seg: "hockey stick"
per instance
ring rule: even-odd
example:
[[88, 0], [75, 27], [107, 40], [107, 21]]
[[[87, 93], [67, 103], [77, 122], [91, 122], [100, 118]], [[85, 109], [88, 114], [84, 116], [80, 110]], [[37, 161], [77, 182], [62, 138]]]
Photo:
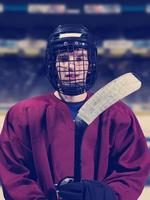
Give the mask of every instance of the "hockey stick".
[[141, 82], [131, 73], [127, 73], [110, 82], [102, 88], [95, 93], [79, 110], [77, 115], [75, 119], [75, 142], [74, 163], [74, 181], [77, 182], [81, 180], [81, 148], [83, 136], [87, 127], [104, 111], [109, 107], [120, 100], [139, 89], [141, 86]]

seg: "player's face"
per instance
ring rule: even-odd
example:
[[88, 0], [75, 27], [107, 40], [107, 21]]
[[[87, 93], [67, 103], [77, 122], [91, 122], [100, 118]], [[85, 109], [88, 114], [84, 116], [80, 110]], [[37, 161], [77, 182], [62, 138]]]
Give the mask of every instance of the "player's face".
[[56, 62], [56, 66], [58, 73], [59, 79], [62, 81], [72, 83], [82, 83], [86, 81], [86, 78], [88, 70], [89, 65], [88, 56], [87, 50], [81, 49], [79, 49], [72, 52], [64, 52], [57, 55]]

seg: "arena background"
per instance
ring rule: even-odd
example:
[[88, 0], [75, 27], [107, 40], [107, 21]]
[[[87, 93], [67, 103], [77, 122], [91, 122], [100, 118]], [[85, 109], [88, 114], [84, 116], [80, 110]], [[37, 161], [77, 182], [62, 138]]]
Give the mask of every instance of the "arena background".
[[[150, 2], [146, 1], [127, 0], [121, 1], [114, 0], [104, 1], [65, 1], [43, 0], [39, 1], [27, 0], [17, 1], [13, 0], [9, 1], [1, 1], [0, 2], [0, 131], [7, 111], [14, 103], [20, 100], [52, 90], [46, 77], [44, 65], [44, 50], [46, 46], [46, 40], [53, 29], [60, 24], [82, 24], [88, 26], [93, 33], [97, 41], [98, 53], [98, 69], [97, 80], [92, 91], [95, 91], [111, 80], [122, 74], [129, 72], [136, 73], [143, 83], [142, 89], [132, 95], [124, 100], [134, 111], [139, 120], [145, 135], [149, 148], [150, 146], [150, 62]], [[147, 181], [143, 193], [138, 200], [148, 200], [150, 196], [150, 176]], [[1, 191], [0, 200], [4, 199]]]

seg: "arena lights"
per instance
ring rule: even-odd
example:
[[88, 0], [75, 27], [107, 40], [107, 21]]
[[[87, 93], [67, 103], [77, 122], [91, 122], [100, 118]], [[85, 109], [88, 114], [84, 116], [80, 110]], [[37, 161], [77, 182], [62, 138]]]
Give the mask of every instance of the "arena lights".
[[27, 8], [27, 11], [30, 13], [34, 14], [34, 13], [49, 14], [62, 14], [66, 12], [66, 6], [63, 4], [29, 4]]
[[121, 13], [122, 10], [121, 5], [117, 4], [106, 4], [108, 5], [104, 4], [106, 5], [102, 4], [85, 4], [84, 7], [84, 12], [87, 14], [117, 14]]
[[0, 39], [0, 55], [13, 54], [18, 54], [19, 51], [18, 50], [16, 43], [16, 42], [17, 41], [8, 39], [6, 40]]
[[46, 41], [44, 40], [40, 40], [26, 39], [20, 40], [0, 39], [0, 55], [5, 55], [12, 54], [19, 55], [19, 54], [32, 57], [41, 56], [46, 46]]
[[67, 8], [66, 10], [66, 14], [80, 14], [81, 12], [81, 10], [77, 8]]
[[29, 4], [27, 10], [30, 14], [35, 14], [39, 13], [44, 14], [78, 14], [80, 13], [80, 9], [76, 8], [69, 8], [65, 6], [67, 5], [63, 4]]
[[[150, 39], [144, 40], [131, 40], [121, 39], [117, 40], [105, 40], [100, 42], [102, 43], [98, 45], [98, 55], [105, 55], [106, 52], [109, 52], [109, 55], [113, 57], [118, 57], [126, 55], [126, 53], [130, 52], [134, 55], [137, 55], [145, 57], [150, 57]], [[31, 57], [42, 56], [46, 46], [46, 40], [41, 39], [37, 39], [25, 38], [27, 39], [20, 40], [0, 39], [0, 55], [13, 54], [29, 56]]]
[[8, 4], [3, 3], [5, 4], [0, 3], [0, 13], [5, 12], [24, 12], [32, 14], [79, 14], [96, 15], [106, 15], [112, 14], [116, 15], [122, 13], [145, 13], [149, 14], [150, 12], [150, 4], [135, 4], [131, 3], [127, 4], [115, 3], [107, 3], [103, 4], [99, 3], [79, 4], [78, 7], [73, 7], [73, 4], [70, 8], [70, 5], [66, 3], [67, 4], [61, 3], [32, 3], [20, 4], [22, 3], [16, 4]]
[[4, 8], [3, 4], [0, 4], [0, 13], [4, 12]]
[[103, 43], [103, 48], [108, 49], [108, 48], [111, 49], [129, 49], [133, 48], [133, 41], [129, 40], [121, 39], [117, 39], [119, 40], [105, 40]]
[[[129, 40], [121, 39], [117, 40], [118, 39], [114, 40], [104, 40], [102, 44], [102, 48], [104, 52], [103, 55], [107, 50], [109, 51], [109, 55], [113, 57], [119, 57], [125, 55], [130, 52], [131, 54], [136, 55], [142, 56], [145, 57], [150, 57], [150, 41], [149, 39], [145, 40]], [[99, 50], [98, 51], [99, 53]]]
[[133, 42], [129, 40], [121, 39], [117, 40], [107, 40], [103, 41], [102, 47], [104, 50], [104, 55], [107, 50], [108, 50], [110, 56], [115, 57], [119, 57], [125, 55], [127, 51], [131, 51], [131, 50], [133, 47]]
[[149, 3], [146, 7], [146, 13], [150, 14], [150, 5]]
[[42, 55], [42, 51], [43, 53], [46, 47], [46, 41], [41, 39], [40, 41], [40, 39], [38, 40], [28, 38], [26, 39], [20, 40], [17, 42], [17, 46], [19, 50], [19, 54], [20, 53], [28, 57], [34, 57]]

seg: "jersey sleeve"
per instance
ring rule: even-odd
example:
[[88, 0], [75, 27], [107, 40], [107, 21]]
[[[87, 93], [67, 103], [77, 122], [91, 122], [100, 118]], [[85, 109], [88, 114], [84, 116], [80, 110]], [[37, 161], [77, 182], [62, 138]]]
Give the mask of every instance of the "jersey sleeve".
[[22, 117], [21, 121], [17, 116], [22, 113], [15, 113], [14, 117], [13, 111], [9, 111], [6, 116], [4, 124], [1, 135], [0, 136], [0, 174], [1, 182], [5, 199], [7, 200], [11, 200], [13, 199], [18, 200], [22, 200], [33, 199], [38, 200], [47, 199], [44, 194], [39, 185], [36, 179], [36, 176], [34, 172], [34, 167], [32, 159], [32, 153], [30, 148], [22, 142], [22, 141], [18, 136], [19, 134], [22, 138], [23, 137], [23, 133], [25, 128], [27, 128], [25, 125], [25, 116], [22, 116]]

